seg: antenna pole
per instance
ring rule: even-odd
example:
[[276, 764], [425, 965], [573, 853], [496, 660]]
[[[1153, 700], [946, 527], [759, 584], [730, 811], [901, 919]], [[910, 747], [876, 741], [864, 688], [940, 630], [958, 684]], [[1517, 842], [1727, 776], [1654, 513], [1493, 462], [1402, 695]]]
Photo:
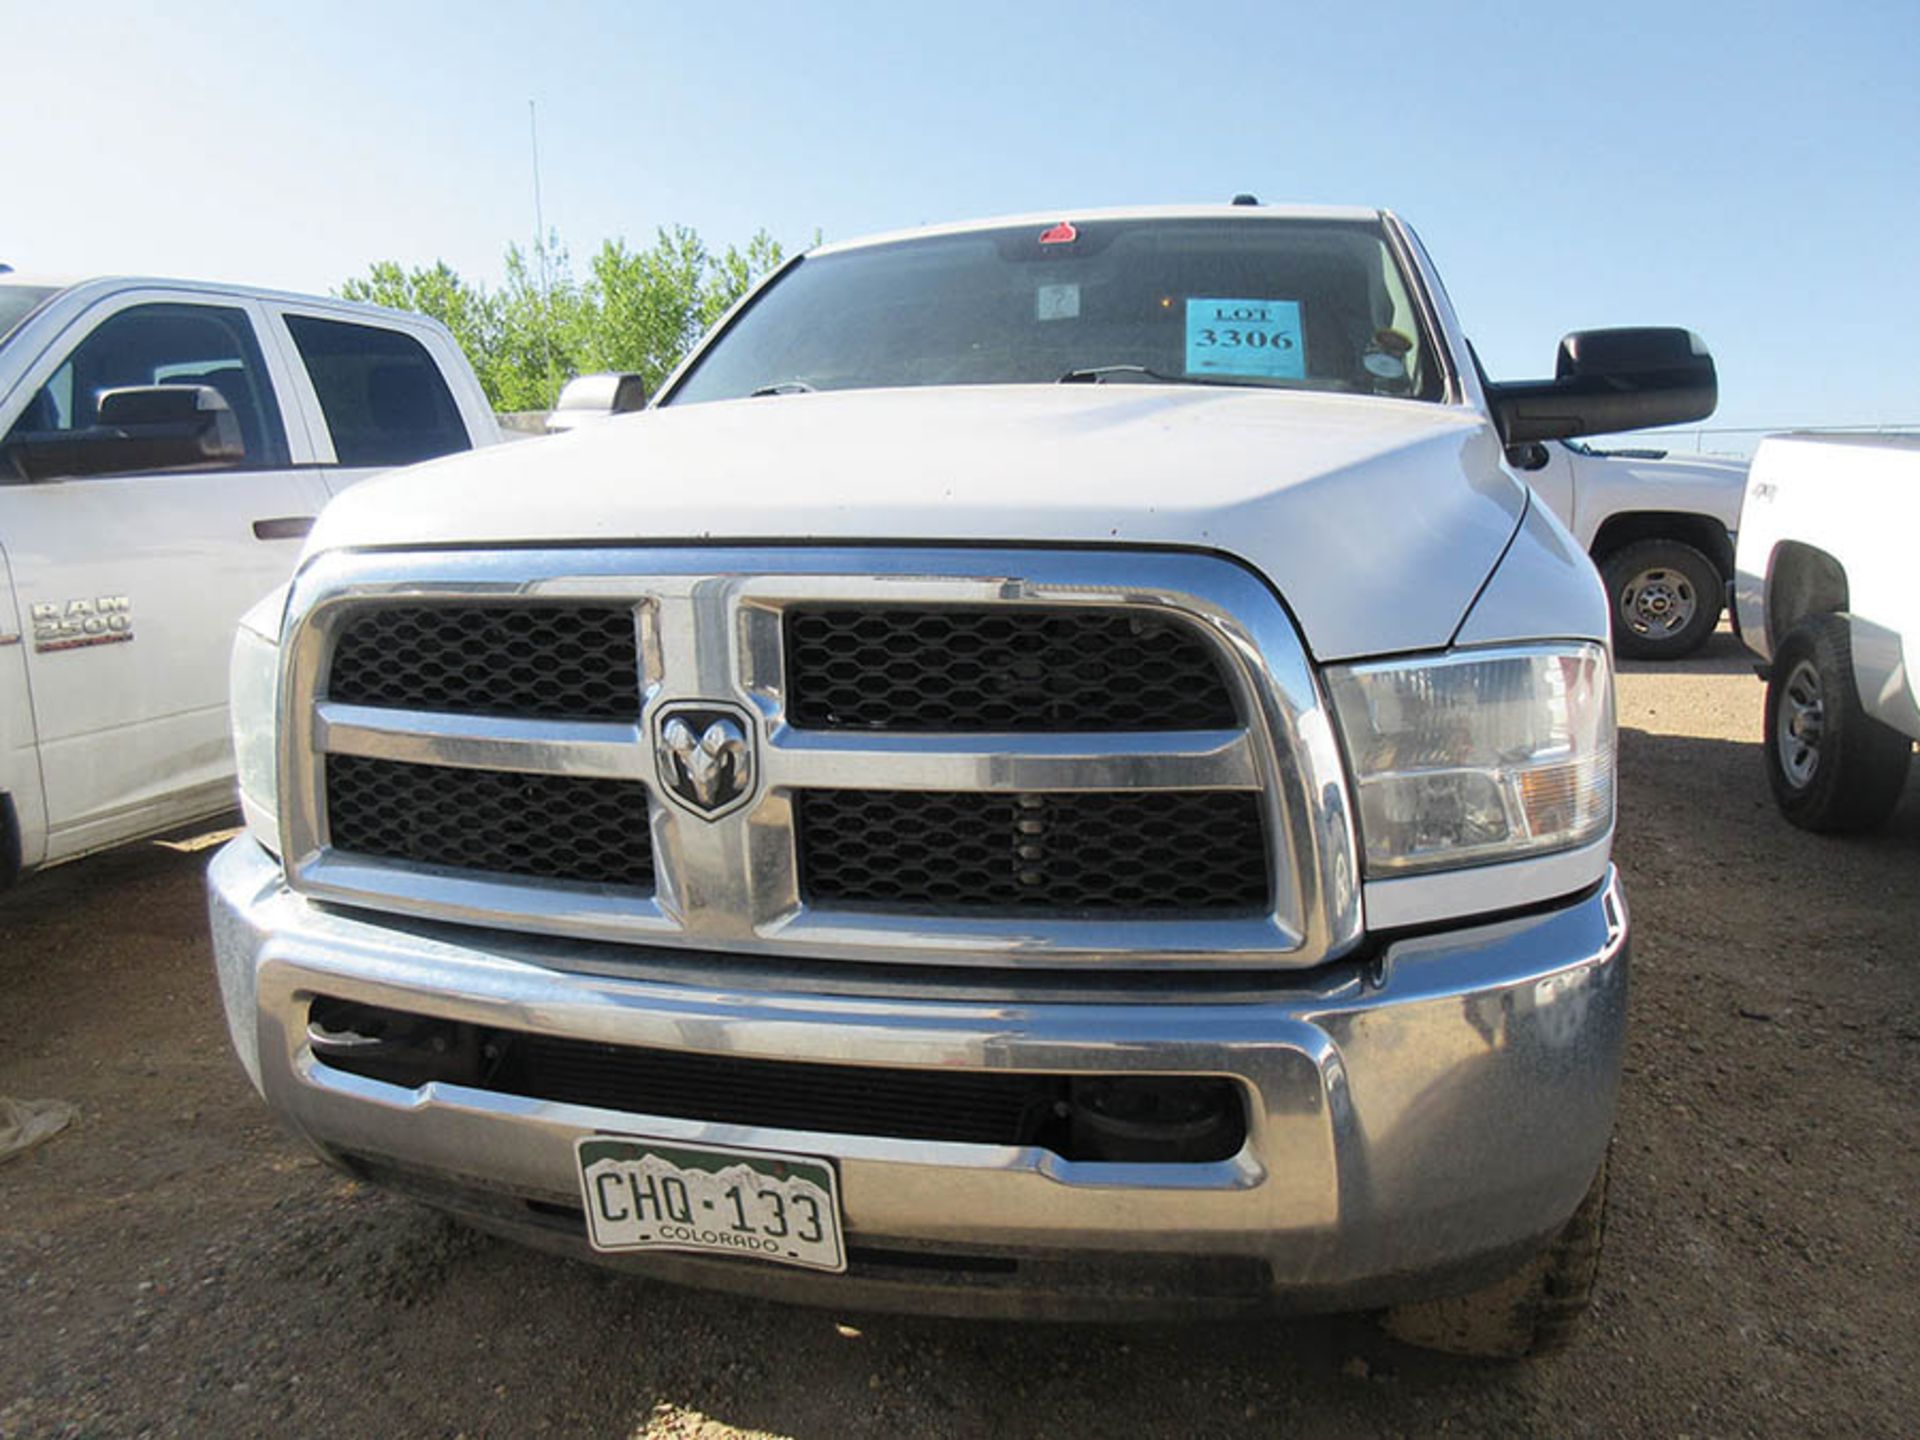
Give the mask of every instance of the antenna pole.
[[536, 222], [536, 244], [543, 243], [544, 234], [537, 129], [537, 108], [535, 100], [529, 99], [529, 115], [534, 205]]
[[545, 369], [549, 385], [553, 379], [551, 290], [542, 206], [537, 128], [537, 104], [532, 98], [528, 100], [534, 205], [536, 225], [535, 250], [542, 305], [542, 339]]

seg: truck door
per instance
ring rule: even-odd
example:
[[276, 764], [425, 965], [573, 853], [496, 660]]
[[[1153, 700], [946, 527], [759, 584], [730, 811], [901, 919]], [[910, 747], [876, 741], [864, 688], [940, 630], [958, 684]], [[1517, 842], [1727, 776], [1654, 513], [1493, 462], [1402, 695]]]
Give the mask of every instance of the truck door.
[[472, 448], [472, 435], [482, 420], [490, 426], [491, 414], [467, 416], [447, 383], [445, 366], [467, 367], [457, 353], [441, 356], [442, 337], [345, 318], [339, 314], [281, 304], [270, 307], [270, 320], [284, 337], [282, 351], [307, 413], [307, 428], [329, 492], [334, 494], [371, 474]]
[[[48, 862], [218, 811], [231, 799], [232, 765], [226, 718], [226, 667], [234, 625], [247, 607], [290, 575], [304, 533], [326, 496], [317, 475], [294, 467], [280, 396], [286, 375], [262, 347], [258, 304], [237, 297], [160, 288], [123, 292], [100, 302], [62, 333], [0, 404], [0, 536], [5, 536], [19, 608], [47, 811]], [[8, 458], [8, 445], [31, 436], [88, 429], [103, 389], [167, 383], [202, 384], [220, 390], [237, 417], [246, 454], [239, 464], [209, 469], [28, 479]]]

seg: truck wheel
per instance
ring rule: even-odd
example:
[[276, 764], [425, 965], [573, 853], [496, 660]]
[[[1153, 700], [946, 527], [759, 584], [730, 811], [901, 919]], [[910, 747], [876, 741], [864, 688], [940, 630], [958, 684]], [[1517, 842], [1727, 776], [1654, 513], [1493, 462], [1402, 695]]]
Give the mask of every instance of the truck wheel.
[[1868, 830], [1884, 822], [1899, 802], [1912, 755], [1907, 737], [1868, 716], [1860, 704], [1852, 668], [1849, 623], [1837, 614], [1812, 615], [1788, 633], [1775, 650], [1766, 693], [1764, 746], [1770, 784], [1781, 812], [1793, 824], [1814, 832], [1839, 833]]
[[1665, 660], [1686, 656], [1701, 647], [1717, 625], [1723, 606], [1723, 583], [1719, 571], [1702, 552], [1678, 540], [1651, 539], [1634, 542], [1604, 556], [1599, 564], [1612, 606], [1612, 630], [1615, 653], [1623, 658]]
[[1565, 1350], [1590, 1302], [1601, 1253], [1608, 1185], [1608, 1165], [1605, 1160], [1577, 1210], [1549, 1247], [1508, 1278], [1469, 1294], [1414, 1303], [1390, 1309], [1382, 1317], [1383, 1328], [1398, 1340], [1428, 1349], [1484, 1359], [1531, 1359]]

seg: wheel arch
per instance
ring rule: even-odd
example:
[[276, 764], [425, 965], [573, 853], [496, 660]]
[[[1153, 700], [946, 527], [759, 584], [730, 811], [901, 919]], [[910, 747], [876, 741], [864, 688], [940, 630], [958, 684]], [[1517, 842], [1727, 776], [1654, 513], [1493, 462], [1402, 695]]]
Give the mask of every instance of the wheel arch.
[[1724, 583], [1734, 575], [1734, 544], [1724, 524], [1714, 516], [1694, 512], [1672, 511], [1628, 511], [1610, 515], [1595, 534], [1589, 553], [1596, 564], [1602, 564], [1607, 556], [1629, 544], [1645, 540], [1675, 540], [1699, 550], [1713, 565]]
[[1780, 542], [1770, 558], [1765, 588], [1767, 630], [1770, 648], [1776, 652], [1782, 640], [1794, 627], [1811, 615], [1846, 612], [1851, 606], [1845, 567], [1827, 552], [1798, 541]]

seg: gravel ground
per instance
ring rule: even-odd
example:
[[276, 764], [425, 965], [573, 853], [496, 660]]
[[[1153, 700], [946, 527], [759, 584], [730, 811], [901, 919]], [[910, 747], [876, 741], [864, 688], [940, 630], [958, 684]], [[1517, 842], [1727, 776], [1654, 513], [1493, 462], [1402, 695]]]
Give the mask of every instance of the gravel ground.
[[1915, 1110], [1920, 1044], [1920, 774], [1884, 834], [1844, 842], [1801, 835], [1774, 815], [1755, 744], [1761, 691], [1727, 634], [1682, 667], [1628, 667], [1620, 682], [1623, 778], [1619, 853], [1636, 919], [1634, 1015], [1602, 1289], [1584, 1336], [1569, 1355], [1529, 1366], [1489, 1366], [1430, 1357], [1393, 1344], [1360, 1319], [1159, 1329], [1041, 1327], [831, 1314], [678, 1291], [477, 1238], [424, 1210], [338, 1178], [274, 1127], [230, 1056], [210, 971], [199, 885], [206, 851], [140, 846], [40, 875], [0, 902], [0, 1094], [77, 1102], [78, 1125], [0, 1172], [0, 1436], [275, 1434], [720, 1436], [1234, 1434], [1794, 1435], [1911, 1433], [1920, 1410]]

